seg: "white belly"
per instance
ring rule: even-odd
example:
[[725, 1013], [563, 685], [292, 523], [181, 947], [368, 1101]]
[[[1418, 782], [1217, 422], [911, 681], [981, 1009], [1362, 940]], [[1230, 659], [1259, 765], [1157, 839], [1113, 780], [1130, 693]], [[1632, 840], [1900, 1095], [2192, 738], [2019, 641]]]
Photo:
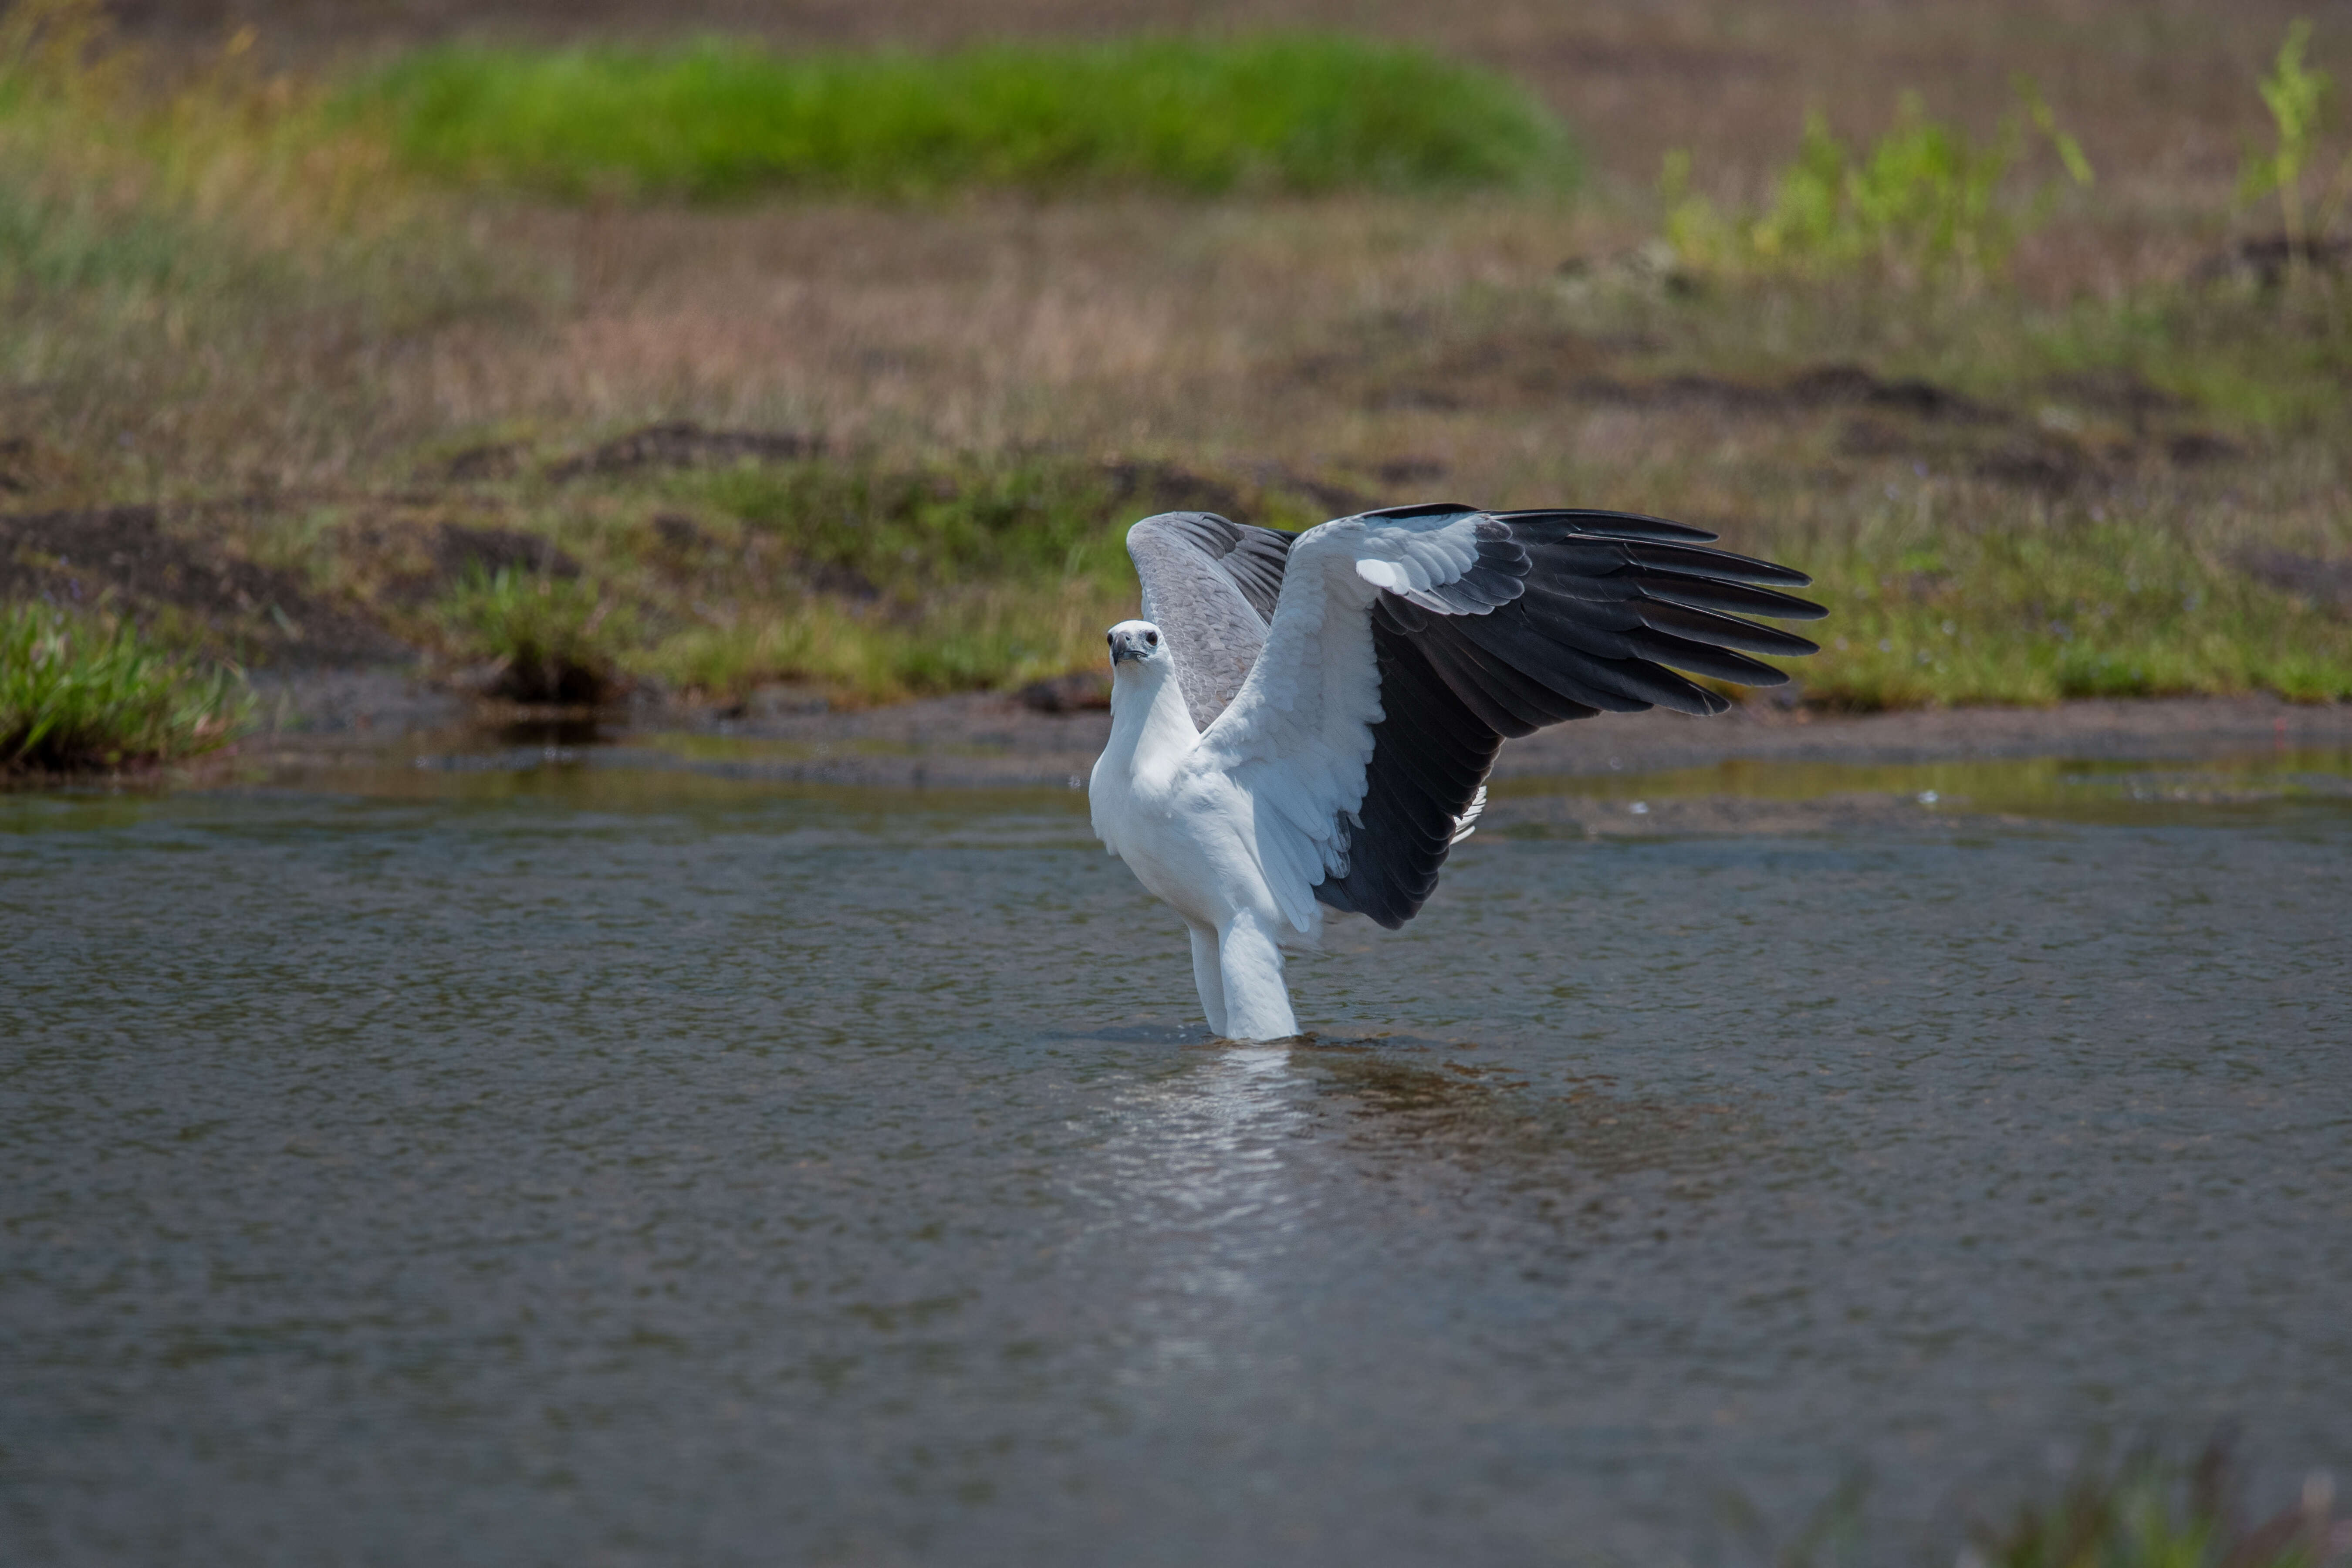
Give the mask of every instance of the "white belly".
[[1195, 925], [1221, 930], [1244, 910], [1259, 915], [1272, 931], [1284, 924], [1252, 843], [1255, 804], [1226, 777], [1186, 778], [1160, 790], [1134, 785], [1114, 791], [1097, 804], [1097, 826], [1107, 845], [1129, 865], [1144, 887]]

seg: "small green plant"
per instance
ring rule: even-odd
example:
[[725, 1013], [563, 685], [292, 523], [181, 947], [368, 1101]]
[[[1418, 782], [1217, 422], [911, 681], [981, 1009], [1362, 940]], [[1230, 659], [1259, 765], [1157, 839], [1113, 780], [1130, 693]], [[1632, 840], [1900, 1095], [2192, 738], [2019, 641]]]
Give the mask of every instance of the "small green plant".
[[2273, 122], [2274, 144], [2267, 153], [2248, 152], [2242, 165], [2239, 194], [2249, 204], [2276, 194], [2287, 257], [2286, 274], [2291, 289], [2301, 287], [2314, 236], [2325, 234], [2342, 215], [2347, 201], [2352, 198], [2352, 152], [2347, 153], [2338, 174], [2313, 214], [2316, 221], [2308, 224], [2304, 187], [2306, 173], [2313, 163], [2333, 82], [2329, 74], [2308, 66], [2305, 57], [2313, 30], [2307, 20], [2292, 23], [2269, 73], [2257, 85]]
[[382, 124], [407, 163], [442, 177], [523, 186], [568, 198], [614, 194], [728, 200], [777, 188], [899, 198], [976, 186], [1042, 191], [1147, 186], [1188, 193], [1565, 184], [1576, 168], [1565, 129], [1524, 89], [1491, 73], [1412, 48], [1340, 37], [1301, 35], [1229, 40], [1171, 38], [987, 45], [930, 56], [900, 51], [781, 54], [745, 41], [711, 39], [667, 48], [592, 47], [554, 51], [449, 45], [416, 52], [354, 85], [343, 101], [352, 115]]
[[526, 703], [589, 704], [603, 700], [614, 689], [620, 652], [633, 617], [584, 578], [561, 579], [507, 567], [488, 574], [476, 565], [438, 607], [436, 619], [460, 656], [488, 661], [493, 667], [483, 687], [488, 695]]
[[234, 738], [251, 707], [240, 674], [170, 651], [128, 623], [37, 605], [0, 607], [0, 770], [59, 773], [118, 769], [187, 758], [216, 749]]
[[2030, 82], [2018, 82], [2019, 101], [1990, 142], [1979, 144], [1961, 129], [1930, 119], [1916, 92], [1904, 95], [1895, 124], [1860, 153], [1837, 138], [1820, 111], [1809, 113], [1798, 157], [1779, 174], [1766, 209], [1752, 215], [1724, 215], [1690, 188], [1691, 163], [1686, 151], [1668, 153], [1660, 189], [1667, 211], [1665, 236], [1684, 263], [1720, 270], [1827, 274], [1874, 265], [1897, 280], [1915, 283], [1949, 276], [1969, 285], [2000, 274], [2021, 235], [2045, 216], [2055, 189], [2049, 180], [2039, 183], [2022, 205], [2001, 200], [2004, 187], [2038, 137], [2050, 146], [2069, 181], [2086, 187], [2095, 176], [2086, 158]]
[[2116, 1467], [2086, 1464], [2054, 1503], [2025, 1506], [2000, 1527], [1980, 1530], [1959, 1559], [1962, 1568], [2325, 1568], [2352, 1554], [2352, 1523], [2334, 1518], [2332, 1487], [2323, 1476], [2306, 1482], [2300, 1506], [2252, 1527], [2239, 1520], [2227, 1451], [2215, 1445], [2183, 1471], [2142, 1454]]
[[2291, 244], [2300, 246], [2304, 237], [2303, 175], [2311, 154], [2332, 82], [2327, 73], [2309, 68], [2305, 58], [2312, 30], [2309, 21], [2293, 22], [2275, 58], [2271, 74], [2261, 80], [2258, 88], [2273, 121], [2276, 145], [2268, 154], [2249, 154], [2242, 170], [2241, 197], [2252, 201], [2274, 192], [2280, 199], [2283, 227]]

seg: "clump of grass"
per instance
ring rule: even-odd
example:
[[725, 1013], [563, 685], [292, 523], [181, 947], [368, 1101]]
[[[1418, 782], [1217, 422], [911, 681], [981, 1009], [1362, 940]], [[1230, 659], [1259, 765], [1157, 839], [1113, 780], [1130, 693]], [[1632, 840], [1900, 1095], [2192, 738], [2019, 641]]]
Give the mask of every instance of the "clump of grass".
[[165, 648], [131, 625], [36, 604], [0, 607], [0, 769], [60, 773], [118, 769], [184, 759], [215, 750], [234, 738], [251, 705], [240, 675]]
[[561, 579], [507, 567], [487, 574], [478, 566], [436, 606], [436, 620], [461, 657], [488, 661], [492, 667], [483, 685], [485, 694], [523, 703], [581, 705], [600, 702], [613, 692], [633, 617], [586, 578]]
[[2325, 1568], [2352, 1555], [2352, 1521], [2335, 1519], [2332, 1484], [2318, 1475], [2306, 1483], [2299, 1506], [2250, 1527], [2238, 1515], [2230, 1460], [2224, 1449], [2214, 1446], [2183, 1471], [2142, 1454], [2115, 1467], [2086, 1465], [2054, 1502], [2023, 1506], [2003, 1525], [1980, 1530], [1958, 1559], [1961, 1568]]
[[573, 198], [610, 193], [729, 199], [770, 187], [900, 198], [977, 186], [1034, 191], [1148, 187], [1206, 195], [1232, 192], [1568, 185], [1576, 169], [1567, 132], [1531, 96], [1504, 78], [1413, 48], [1332, 36], [1285, 36], [1231, 41], [1166, 39], [989, 45], [934, 56], [898, 52], [782, 55], [749, 42], [711, 39], [667, 49], [599, 47], [548, 51], [454, 45], [415, 52], [353, 88], [346, 102], [382, 116], [406, 163], [446, 178], [512, 184]]
[[2085, 187], [2094, 180], [2089, 162], [2034, 89], [2021, 81], [2020, 100], [1990, 142], [1979, 143], [1961, 128], [1930, 119], [1918, 94], [1905, 94], [1895, 123], [1865, 150], [1853, 149], [1832, 132], [1821, 112], [1808, 114], [1800, 153], [1776, 180], [1770, 200], [1759, 214], [1725, 214], [1691, 190], [1688, 153], [1669, 153], [1660, 186], [1668, 209], [1665, 235], [1683, 264], [1721, 271], [1786, 271], [1822, 275], [1875, 266], [1898, 280], [1914, 283], [1948, 277], [1970, 284], [2001, 273], [2021, 235], [2047, 214], [2053, 186], [2042, 182], [2022, 204], [2003, 202], [2004, 187], [2038, 137], [2048, 143], [2070, 180]]

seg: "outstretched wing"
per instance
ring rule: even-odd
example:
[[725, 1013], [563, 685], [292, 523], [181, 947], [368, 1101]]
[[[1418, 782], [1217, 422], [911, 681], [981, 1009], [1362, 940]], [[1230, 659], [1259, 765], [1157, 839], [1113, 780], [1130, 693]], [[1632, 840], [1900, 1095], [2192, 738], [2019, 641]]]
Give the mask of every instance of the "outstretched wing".
[[1177, 675], [1195, 727], [1203, 731], [1223, 712], [1243, 684], [1258, 655], [1276, 605], [1293, 535], [1232, 522], [1212, 512], [1172, 512], [1149, 518], [1132, 526], [1127, 536], [1128, 548], [1141, 582], [1143, 616], [1160, 628], [1174, 658]]
[[1202, 763], [1226, 769], [1256, 799], [1259, 858], [1289, 918], [1302, 930], [1311, 922], [1310, 899], [1398, 927], [1426, 901], [1452, 843], [1472, 816], [1502, 739], [1569, 719], [1661, 706], [1697, 714], [1723, 711], [1728, 700], [1674, 671], [1752, 685], [1781, 684], [1787, 676], [1747, 655], [1816, 652], [1810, 641], [1739, 617], [1818, 618], [1822, 609], [1765, 585], [1803, 586], [1810, 579], [1790, 569], [1703, 547], [1714, 535], [1658, 519], [1587, 510], [1487, 513], [1446, 504], [1381, 510], [1322, 525], [1296, 540], [1265, 648], [1226, 712], [1202, 735]]

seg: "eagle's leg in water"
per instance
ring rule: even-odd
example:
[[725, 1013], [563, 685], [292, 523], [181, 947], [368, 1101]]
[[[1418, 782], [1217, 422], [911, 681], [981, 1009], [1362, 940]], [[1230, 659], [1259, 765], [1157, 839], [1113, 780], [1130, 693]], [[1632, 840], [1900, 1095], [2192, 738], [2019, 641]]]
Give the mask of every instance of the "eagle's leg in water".
[[1284, 960], [1276, 940], [1253, 913], [1245, 910], [1234, 916], [1219, 935], [1217, 957], [1223, 983], [1224, 1003], [1223, 1020], [1212, 1017], [1212, 1026], [1227, 1037], [1244, 1040], [1273, 1040], [1295, 1036], [1298, 1031], [1283, 976]]
[[1200, 925], [1189, 925], [1196, 990], [1207, 1022], [1214, 1035], [1225, 1037], [1227, 1014], [1223, 977], [1219, 960], [1218, 935], [1213, 928]]

